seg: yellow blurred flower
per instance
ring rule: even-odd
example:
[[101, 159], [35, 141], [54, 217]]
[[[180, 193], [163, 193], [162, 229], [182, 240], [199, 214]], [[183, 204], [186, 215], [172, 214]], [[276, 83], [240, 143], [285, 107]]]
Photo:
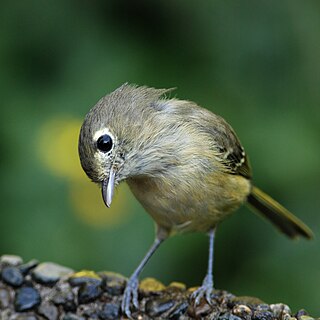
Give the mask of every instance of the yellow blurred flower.
[[[103, 203], [100, 192], [98, 187], [91, 182], [86, 176], [81, 167], [78, 152], [78, 138], [82, 120], [66, 116], [64, 117], [50, 119], [40, 128], [38, 146], [40, 157], [44, 165], [54, 174], [68, 180], [70, 190], [69, 195], [70, 200], [75, 213], [86, 223], [96, 227], [110, 226], [123, 222], [129, 211], [126, 205], [127, 201], [121, 201], [121, 199], [131, 197], [130, 193], [126, 185], [121, 185], [118, 189], [111, 207], [108, 209]], [[50, 140], [50, 149], [47, 144]]]

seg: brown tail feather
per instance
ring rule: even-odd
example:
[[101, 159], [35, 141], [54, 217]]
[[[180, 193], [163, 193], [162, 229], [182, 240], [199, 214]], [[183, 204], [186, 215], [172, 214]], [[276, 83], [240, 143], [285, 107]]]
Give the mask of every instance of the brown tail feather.
[[311, 239], [313, 235], [312, 231], [299, 219], [291, 213], [276, 201], [269, 196], [258, 188], [253, 186], [251, 193], [248, 197], [247, 201], [256, 209], [263, 215], [267, 218], [279, 229], [289, 237], [294, 238], [298, 236], [302, 236], [306, 238]]

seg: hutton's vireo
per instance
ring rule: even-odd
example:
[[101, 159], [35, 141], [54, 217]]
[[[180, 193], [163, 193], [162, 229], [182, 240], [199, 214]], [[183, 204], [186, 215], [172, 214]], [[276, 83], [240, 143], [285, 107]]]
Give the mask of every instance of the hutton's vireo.
[[192, 294], [197, 305], [204, 296], [209, 303], [213, 287], [213, 277], [212, 272], [214, 231], [217, 225], [246, 201], [274, 224], [277, 228], [290, 237], [302, 236], [308, 238], [313, 237], [310, 229], [301, 221], [269, 196], [252, 184], [252, 176], [249, 162], [243, 147], [230, 125], [221, 117], [189, 101], [165, 98], [170, 90], [125, 84], [100, 100], [88, 113], [81, 128], [79, 143], [79, 151], [82, 167], [90, 179], [101, 186], [103, 199], [107, 207], [111, 205], [114, 189], [121, 181], [126, 181], [135, 196], [155, 221], [157, 229], [155, 241], [145, 257], [129, 279], [124, 293], [122, 305], [123, 312], [130, 317], [130, 303], [138, 307], [138, 277], [147, 262], [164, 239], [176, 232], [200, 231], [210, 233], [208, 271], [201, 287]]

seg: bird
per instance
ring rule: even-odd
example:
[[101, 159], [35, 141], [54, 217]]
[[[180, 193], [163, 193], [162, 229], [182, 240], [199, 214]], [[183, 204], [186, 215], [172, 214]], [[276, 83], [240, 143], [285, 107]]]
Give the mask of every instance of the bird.
[[134, 195], [154, 221], [156, 226], [155, 240], [146, 254], [127, 282], [122, 299], [122, 312], [131, 319], [132, 308], [138, 308], [138, 278], [148, 261], [164, 240], [177, 233], [196, 232], [208, 233], [209, 239], [209, 251], [207, 272], [201, 286], [191, 294], [191, 298], [197, 306], [203, 298], [209, 303], [214, 289], [213, 276], [214, 244], [216, 227], [245, 203], [271, 221], [278, 229], [291, 238], [302, 237], [309, 239], [313, 236], [311, 230], [300, 220], [275, 200], [253, 184], [251, 167], [246, 153], [232, 127], [221, 117], [191, 101], [171, 98], [170, 94], [173, 89], [162, 89], [125, 83], [99, 100], [87, 114], [80, 130], [78, 148], [81, 165], [88, 177], [101, 188], [103, 201], [107, 207], [111, 206], [115, 188], [122, 182], [126, 182]]

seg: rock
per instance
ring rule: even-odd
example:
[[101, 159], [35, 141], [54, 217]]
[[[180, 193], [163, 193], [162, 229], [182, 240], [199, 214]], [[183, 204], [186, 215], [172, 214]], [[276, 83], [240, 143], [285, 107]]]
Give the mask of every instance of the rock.
[[93, 283], [99, 285], [103, 284], [102, 283], [102, 279], [99, 275], [94, 272], [90, 271], [81, 271], [72, 275], [69, 279], [69, 283], [73, 286], [80, 286], [87, 283]]
[[71, 289], [69, 283], [64, 283], [62, 284], [58, 284], [53, 290], [50, 296], [50, 300], [56, 305], [62, 305], [64, 310], [67, 312], [72, 312], [76, 310], [75, 298], [74, 294]]
[[19, 312], [25, 311], [33, 309], [39, 305], [41, 301], [41, 298], [39, 293], [35, 288], [31, 287], [21, 287], [23, 288], [19, 289], [16, 295], [14, 303], [15, 307], [15, 310]]
[[74, 272], [72, 269], [66, 267], [50, 262], [46, 262], [40, 264], [34, 269], [32, 273], [34, 280], [42, 284], [48, 285], [52, 285], [56, 283], [60, 278], [71, 274]]
[[163, 298], [165, 299], [150, 300], [148, 301], [147, 302], [145, 306], [146, 313], [150, 315], [149, 316], [153, 318], [161, 315], [165, 312], [172, 308], [175, 304], [176, 303], [172, 300]]
[[20, 265], [19, 268], [19, 269], [23, 275], [26, 275], [39, 264], [38, 260], [32, 260], [28, 262], [28, 263]]
[[309, 314], [306, 310], [302, 309], [298, 311], [295, 316], [296, 316], [297, 319], [300, 320], [301, 316], [307, 315], [308, 317]]
[[0, 258], [0, 264], [6, 266], [4, 265], [17, 266], [23, 263], [23, 261], [21, 257], [14, 255], [2, 255]]
[[291, 310], [290, 309], [287, 305], [280, 303], [276, 304], [272, 304], [271, 303], [270, 308], [276, 318], [277, 317], [281, 318], [285, 315], [283, 314], [291, 314]]
[[127, 279], [121, 275], [113, 272], [102, 272], [98, 274], [103, 278], [103, 289], [109, 294], [113, 296], [115, 296], [122, 295], [126, 284]]
[[23, 276], [20, 270], [16, 267], [6, 267], [4, 268], [3, 269], [1, 275], [4, 282], [14, 287], [18, 287], [21, 286], [24, 280]]
[[233, 307], [232, 313], [237, 316], [245, 320], [249, 320], [251, 319], [252, 311], [248, 306], [239, 304]]
[[216, 319], [220, 320], [243, 320], [240, 317], [233, 315], [228, 312], [225, 313], [221, 315]]
[[167, 288], [167, 289], [171, 288], [178, 289], [182, 291], [185, 291], [186, 289], [186, 285], [184, 283], [178, 282], [171, 282]]
[[159, 281], [153, 278], [146, 278], [141, 281], [139, 286], [140, 290], [147, 292], [151, 292], [160, 291], [164, 290], [166, 287]]
[[269, 311], [260, 310], [256, 310], [253, 314], [252, 319], [255, 320], [273, 320], [274, 318], [273, 313]]
[[255, 305], [264, 305], [264, 302], [261, 300], [255, 297], [246, 296], [242, 296], [236, 297], [235, 296], [232, 298], [232, 302], [236, 303], [234, 304]]
[[36, 320], [40, 319], [38, 317], [34, 315], [22, 314], [16, 314], [12, 316], [8, 319], [13, 320]]
[[86, 319], [94, 320], [99, 319], [99, 315], [100, 309], [97, 303], [89, 303], [91, 304], [86, 304], [80, 305], [77, 309], [77, 314], [82, 316]]
[[57, 320], [58, 318], [58, 311], [57, 307], [50, 303], [46, 302], [44, 303], [42, 303], [38, 309], [38, 313], [42, 316], [49, 320]]
[[257, 305], [256, 310], [261, 311], [271, 311], [271, 309], [269, 305], [264, 303]]
[[102, 309], [99, 313], [99, 318], [103, 320], [108, 320], [119, 319], [120, 317], [120, 307], [118, 304], [114, 303], [105, 303], [102, 308]]
[[95, 300], [101, 296], [103, 292], [101, 288], [98, 284], [94, 283], [86, 283], [85, 285], [81, 286], [78, 292], [78, 300], [80, 304], [85, 304], [91, 302]]
[[206, 316], [212, 311], [212, 307], [209, 305], [205, 299], [202, 299], [200, 304], [196, 306], [193, 305], [193, 303], [191, 304], [192, 306], [193, 312], [192, 313], [196, 319], [200, 318], [204, 318]]
[[9, 290], [3, 289], [5, 288], [0, 288], [0, 310], [4, 310], [5, 308], [9, 307], [10, 303], [10, 295], [8, 291]]
[[85, 318], [80, 316], [78, 316], [74, 314], [67, 314], [63, 316], [62, 320], [85, 320]]
[[183, 301], [175, 306], [172, 311], [168, 314], [168, 319], [173, 320], [177, 320], [181, 318], [181, 316], [185, 314], [187, 310], [189, 305], [187, 301]]

